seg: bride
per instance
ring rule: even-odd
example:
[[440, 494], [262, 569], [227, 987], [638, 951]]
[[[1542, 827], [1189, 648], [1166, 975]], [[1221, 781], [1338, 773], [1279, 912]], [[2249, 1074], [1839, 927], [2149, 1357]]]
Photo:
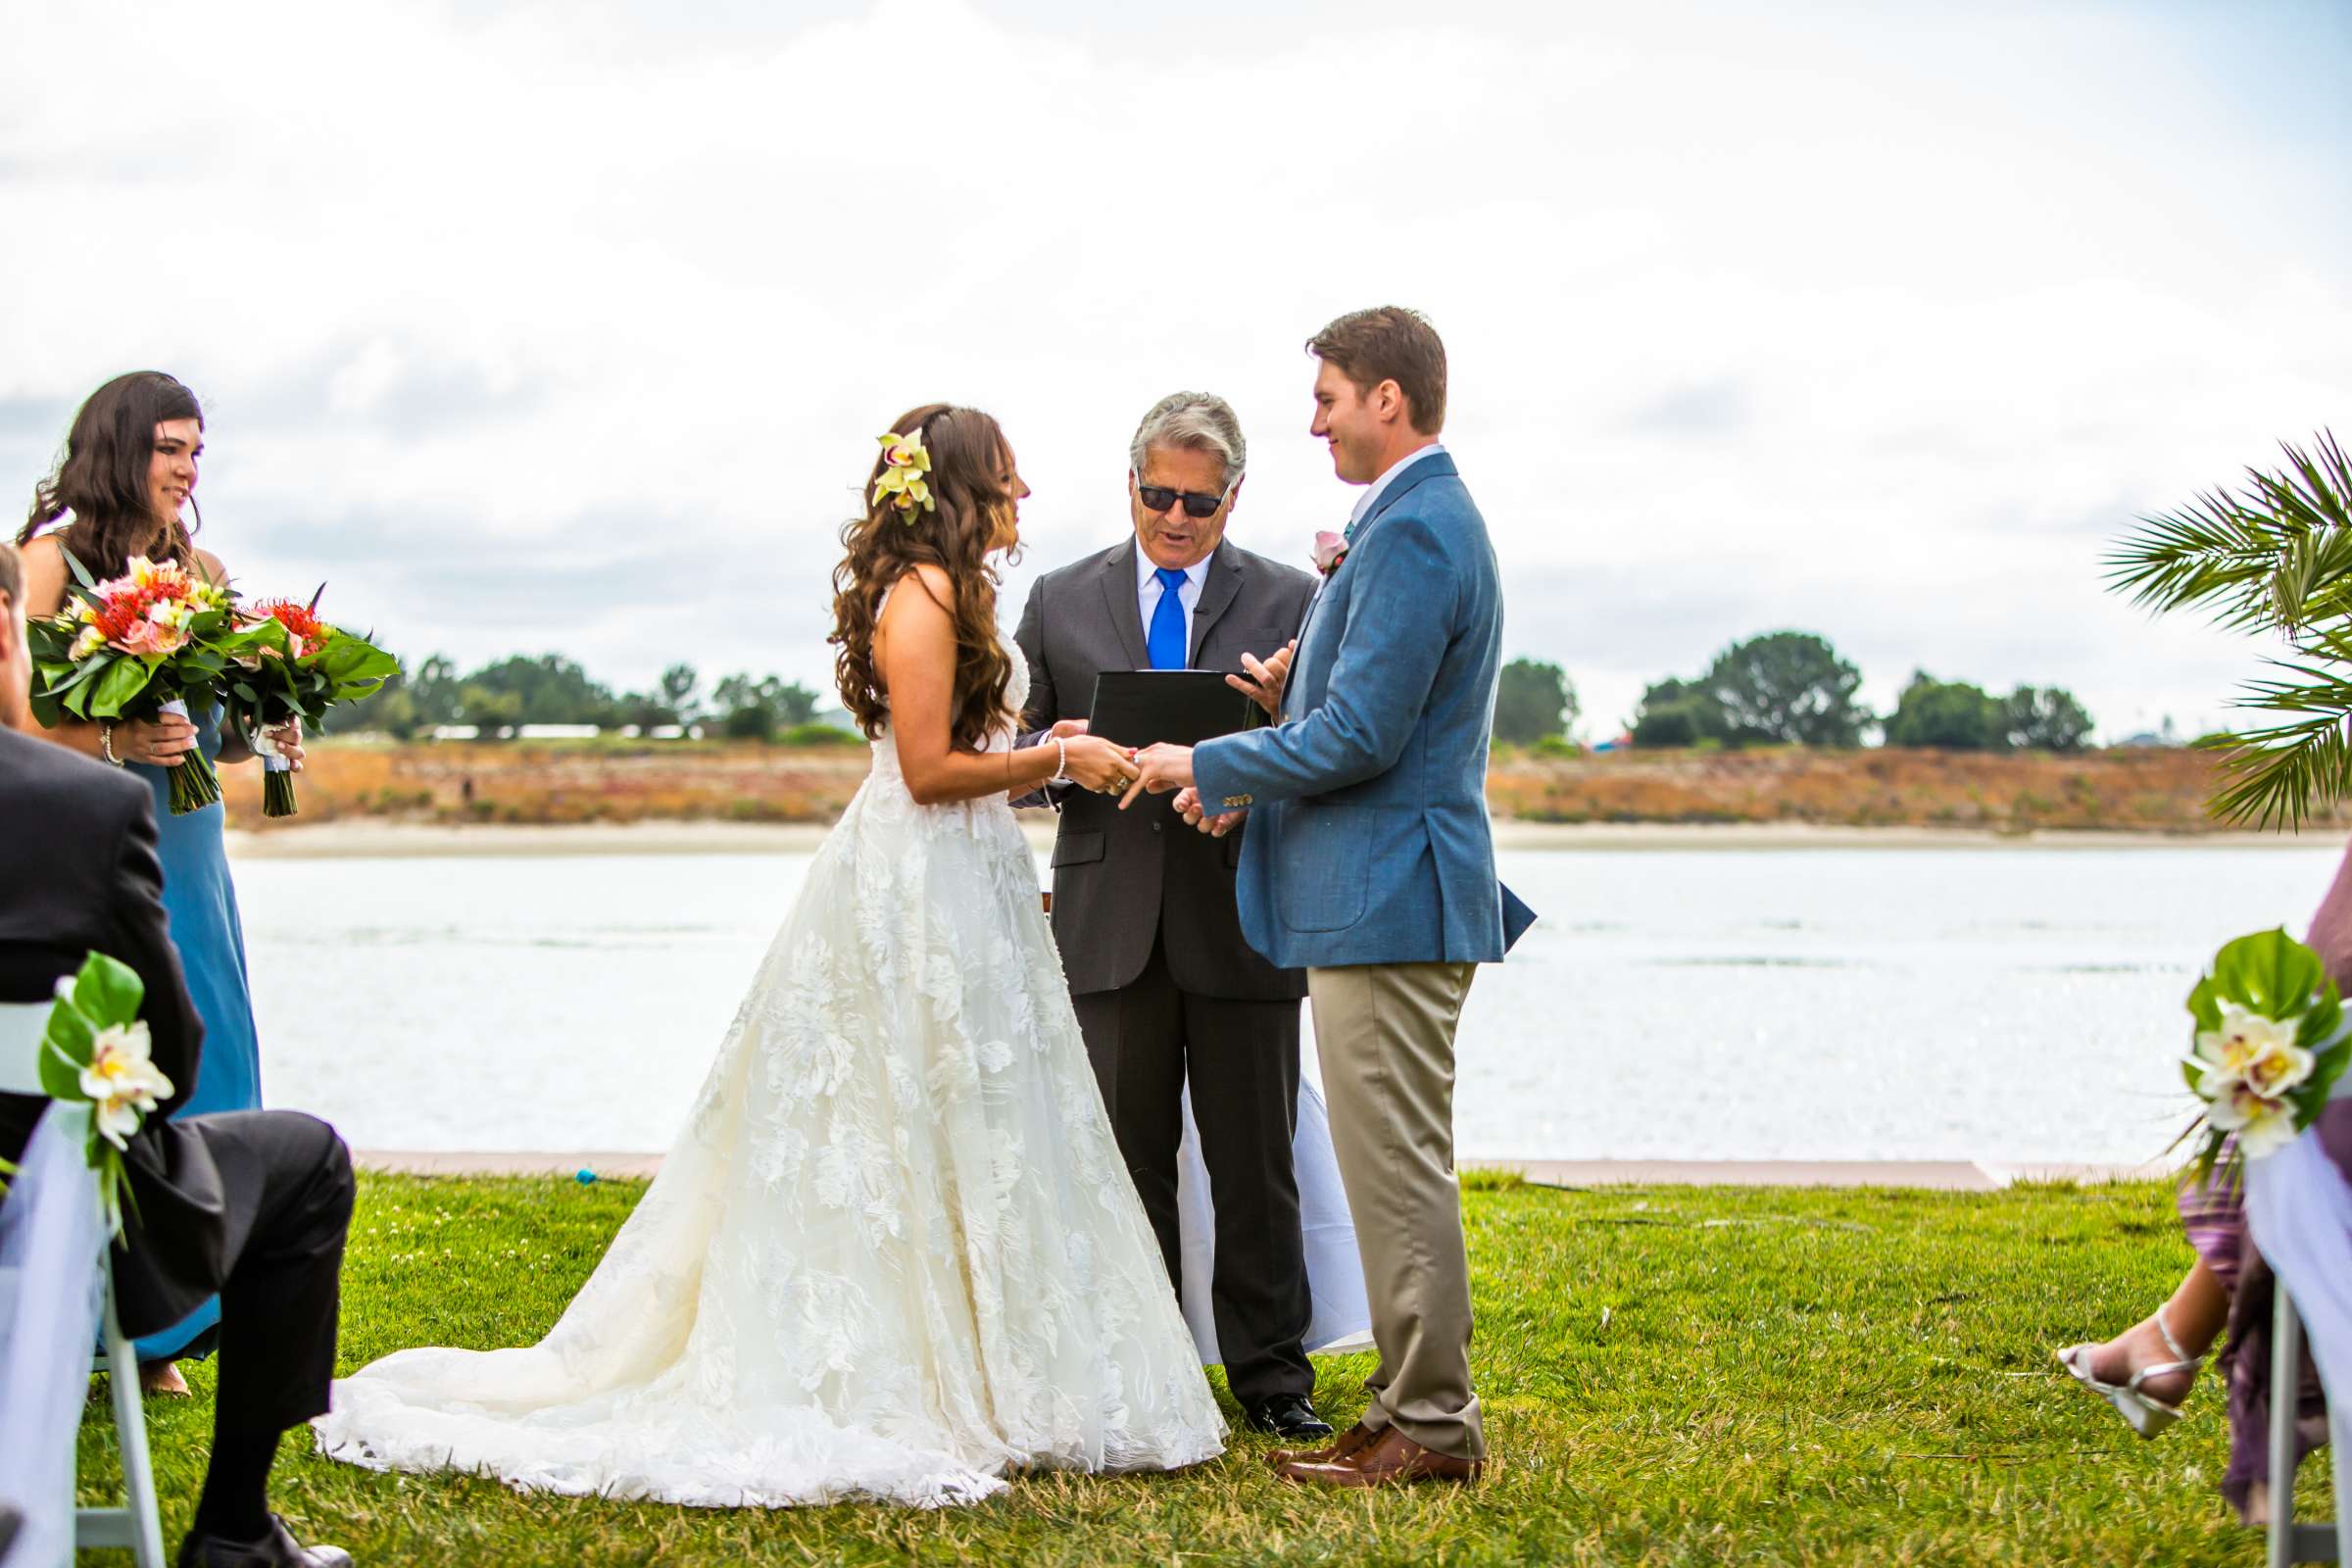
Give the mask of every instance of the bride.
[[1129, 753], [1089, 736], [1011, 748], [1028, 670], [996, 632], [994, 554], [1013, 547], [1023, 484], [996, 420], [973, 410], [932, 404], [894, 424], [836, 570], [835, 634], [843, 697], [873, 740], [872, 772], [819, 851], [662, 1168], [592, 1275], [540, 1345], [483, 1352], [422, 1348], [394, 1353], [334, 1384], [332, 1412], [317, 1421], [321, 1451], [365, 1467], [490, 1473], [518, 1488], [716, 1506], [780, 1506], [864, 1496], [925, 1506], [970, 1501], [1002, 1489], [1007, 1469], [1168, 1470], [1218, 1454], [1224, 1428], [1102, 1109], [1038, 898], [1033, 858], [1006, 801], [1056, 777], [1114, 791], [1134, 775]]

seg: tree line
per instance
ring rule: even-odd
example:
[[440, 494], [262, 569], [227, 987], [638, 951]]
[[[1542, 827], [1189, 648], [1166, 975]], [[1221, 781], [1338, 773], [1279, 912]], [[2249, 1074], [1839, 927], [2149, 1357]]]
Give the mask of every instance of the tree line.
[[[1890, 713], [1875, 714], [1857, 701], [1861, 673], [1818, 634], [1781, 630], [1731, 644], [1697, 677], [1666, 677], [1648, 686], [1629, 725], [1634, 745], [1658, 748], [1793, 744], [1851, 749], [1876, 732], [1889, 746], [1989, 751], [2079, 751], [2089, 745], [2094, 721], [2073, 695], [2062, 688], [2022, 686], [2001, 697], [1973, 684], [1915, 673]], [[522, 723], [593, 725], [607, 729], [703, 725], [732, 739], [810, 739], [821, 697], [800, 682], [743, 673], [725, 675], [705, 691], [699, 671], [684, 662], [664, 668], [652, 690], [615, 692], [559, 654], [507, 657], [465, 674], [438, 654], [395, 678], [339, 723], [338, 728], [378, 730], [405, 739], [447, 725], [475, 725], [486, 735]], [[1573, 681], [1556, 663], [1519, 658], [1501, 667], [1494, 736], [1505, 744], [1564, 750], [1581, 710]]]
[[594, 725], [606, 729], [705, 725], [736, 740], [808, 739], [818, 709], [819, 695], [798, 682], [741, 672], [722, 677], [704, 694], [701, 674], [690, 664], [676, 663], [663, 670], [652, 691], [616, 692], [590, 677], [579, 663], [553, 653], [534, 657], [511, 656], [462, 675], [450, 659], [436, 655], [399, 675], [338, 721], [338, 728], [375, 730], [405, 739], [447, 725], [473, 725], [486, 735], [523, 723]]
[[[2064, 688], [2023, 686], [1998, 697], [1972, 683], [1942, 680], [1917, 670], [1889, 713], [1874, 713], [1856, 699], [1862, 676], [1824, 637], [1804, 632], [1779, 631], [1733, 643], [1694, 678], [1666, 677], [1648, 686], [1630, 723], [1630, 736], [1636, 747], [1676, 747], [1796, 744], [1822, 748], [1853, 748], [1875, 731], [1890, 746], [1981, 751], [2033, 750], [2073, 753], [2088, 747], [2094, 727], [2090, 713]], [[1496, 698], [1494, 735], [1498, 741], [1527, 746], [1562, 746], [1580, 711], [1573, 684], [1559, 665], [1521, 658], [1502, 667]]]

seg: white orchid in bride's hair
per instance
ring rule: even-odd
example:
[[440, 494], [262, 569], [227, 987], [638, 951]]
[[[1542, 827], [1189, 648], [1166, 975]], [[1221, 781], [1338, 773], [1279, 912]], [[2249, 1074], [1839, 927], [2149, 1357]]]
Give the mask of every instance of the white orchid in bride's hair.
[[2278, 929], [2243, 937], [2223, 947], [2186, 1001], [2195, 1023], [2190, 1054], [2181, 1060], [2184, 1079], [2207, 1106], [2183, 1137], [2205, 1133], [2197, 1163], [2200, 1176], [2209, 1175], [2231, 1135], [2242, 1157], [2262, 1158], [2283, 1147], [2315, 1120], [2352, 1055], [2352, 1035], [2336, 989], [2316, 953]]
[[919, 472], [929, 472], [931, 467], [930, 458], [920, 439], [919, 433], [904, 433], [890, 432], [878, 438], [883, 448], [885, 463], [894, 467], [907, 467]]
[[931, 471], [931, 460], [917, 433], [887, 432], [878, 438], [883, 449], [884, 469], [874, 482], [872, 504], [880, 508], [888, 500], [909, 520], [917, 507], [926, 512], [937, 511], [924, 475]]

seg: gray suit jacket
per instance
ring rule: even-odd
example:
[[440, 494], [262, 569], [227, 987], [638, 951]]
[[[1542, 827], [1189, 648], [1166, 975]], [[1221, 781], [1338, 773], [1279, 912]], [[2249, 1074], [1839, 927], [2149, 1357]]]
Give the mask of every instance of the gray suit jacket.
[[[1270, 965], [1244, 941], [1234, 895], [1245, 827], [1219, 841], [1186, 827], [1163, 797], [1145, 797], [1123, 813], [1112, 797], [1064, 791], [1054, 852], [1053, 924], [1072, 993], [1080, 995], [1125, 987], [1144, 969], [1155, 938], [1164, 938], [1166, 959], [1177, 986], [1198, 995], [1246, 1000], [1295, 1000], [1304, 995], [1303, 972]], [[1136, 583], [1137, 541], [1132, 538], [1042, 576], [1029, 595], [1015, 638], [1030, 665], [1031, 687], [1023, 728], [1038, 731], [1062, 718], [1088, 716], [1100, 672], [1151, 667]], [[1242, 653], [1267, 658], [1297, 634], [1315, 590], [1315, 578], [1226, 543], [1212, 557], [1193, 616], [1192, 667], [1240, 672]], [[1142, 745], [1154, 737], [1113, 737], [1123, 744]]]

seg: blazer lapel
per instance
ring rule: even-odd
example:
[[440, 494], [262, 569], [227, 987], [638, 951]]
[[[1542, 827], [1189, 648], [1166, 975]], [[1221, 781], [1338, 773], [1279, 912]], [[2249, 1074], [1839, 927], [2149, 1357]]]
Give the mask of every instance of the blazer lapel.
[[[1350, 552], [1361, 547], [1367, 533], [1397, 500], [1427, 479], [1459, 474], [1448, 453], [1439, 452], [1408, 465], [1357, 527], [1348, 547]], [[1298, 658], [1305, 654], [1307, 633], [1332, 587], [1335, 571], [1345, 569], [1344, 565], [1327, 574], [1310, 602], [1298, 634]], [[1290, 693], [1297, 689], [1294, 683], [1286, 689], [1283, 707], [1284, 717], [1288, 718], [1294, 711]], [[1294, 676], [1299, 671], [1296, 662], [1293, 667]]]
[[[1210, 630], [1238, 596], [1242, 574], [1241, 567], [1226, 543], [1220, 542], [1205, 575], [1193, 612], [1190, 662], [1196, 668], [1201, 667], [1201, 652]], [[1140, 599], [1136, 609], [1140, 618]]]
[[1149, 668], [1151, 661], [1141, 616], [1135, 563], [1137, 545], [1132, 535], [1125, 544], [1111, 551], [1101, 575], [1106, 612], [1128, 658], [1130, 668]]
[[1378, 503], [1357, 527], [1349, 549], [1360, 547], [1364, 536], [1396, 503], [1426, 480], [1438, 477], [1458, 476], [1458, 470], [1453, 464], [1449, 453], [1440, 452], [1417, 460], [1406, 466], [1381, 497]]

